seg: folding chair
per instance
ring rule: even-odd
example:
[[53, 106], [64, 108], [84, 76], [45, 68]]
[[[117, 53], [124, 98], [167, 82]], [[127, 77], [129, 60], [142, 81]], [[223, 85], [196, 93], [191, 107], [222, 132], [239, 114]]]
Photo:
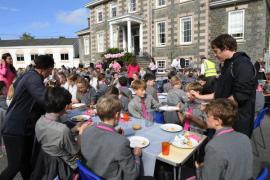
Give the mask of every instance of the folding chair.
[[257, 128], [259, 128], [260, 132], [260, 134], [262, 141], [263, 144], [260, 144], [256, 142], [256, 138], [255, 137], [253, 133], [253, 138], [256, 151], [256, 154], [259, 155], [257, 144], [261, 146], [264, 150], [266, 147], [265, 142], [261, 127], [261, 124], [264, 118], [266, 111], [267, 113], [268, 108], [263, 108], [265, 109], [260, 110], [254, 122], [253, 129], [254, 131]]
[[102, 180], [102, 178], [96, 175], [88, 169], [83, 165], [81, 163], [78, 159], [77, 161], [77, 165], [79, 170], [79, 175], [80, 173], [81, 180]]
[[267, 178], [269, 174], [268, 168], [266, 167], [265, 167], [261, 170], [260, 174], [256, 177], [256, 180], [267, 180]]

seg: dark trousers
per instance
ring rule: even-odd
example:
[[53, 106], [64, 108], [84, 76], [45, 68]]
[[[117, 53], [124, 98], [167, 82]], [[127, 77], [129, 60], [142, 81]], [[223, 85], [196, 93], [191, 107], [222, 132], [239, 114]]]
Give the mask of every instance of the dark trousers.
[[0, 179], [3, 180], [11, 180], [16, 176], [18, 172], [20, 172], [23, 179], [26, 180], [30, 179], [31, 171], [31, 158], [32, 154], [33, 138], [32, 136], [17, 136], [3, 135], [3, 138], [6, 149], [8, 164], [8, 165], [0, 175]]

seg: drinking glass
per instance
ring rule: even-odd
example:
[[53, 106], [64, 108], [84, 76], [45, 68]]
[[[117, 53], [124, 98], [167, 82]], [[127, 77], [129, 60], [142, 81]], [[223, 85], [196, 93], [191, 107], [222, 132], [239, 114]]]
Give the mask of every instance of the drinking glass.
[[169, 155], [170, 149], [170, 143], [166, 141], [164, 142], [162, 142], [162, 155]]

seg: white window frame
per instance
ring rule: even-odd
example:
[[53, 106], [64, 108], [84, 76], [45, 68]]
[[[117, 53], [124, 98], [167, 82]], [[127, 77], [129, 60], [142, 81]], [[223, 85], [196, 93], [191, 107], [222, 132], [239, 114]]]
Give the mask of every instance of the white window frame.
[[159, 4], [160, 0], [156, 0], [156, 7], [159, 8], [167, 6], [166, 5], [166, 0], [164, 0], [164, 4], [162, 5]]
[[[110, 7], [110, 17], [112, 18], [117, 17], [118, 11], [117, 13], [117, 9], [118, 9], [116, 4], [111, 4]], [[116, 8], [116, 16], [113, 16], [113, 10], [112, 12], [113, 8]]]
[[[166, 72], [166, 63], [167, 63], [165, 59], [158, 59], [160, 60], [156, 60], [157, 72], [159, 74], [165, 74]], [[164, 67], [160, 67], [159, 65], [159, 62], [164, 62]]]
[[[134, 0], [136, 2], [133, 5], [135, 4], [135, 6], [132, 6], [132, 2], [133, 0], [128, 0], [128, 9], [129, 9], [129, 13], [133, 13], [137, 11], [137, 0]], [[134, 8], [133, 10], [132, 7]], [[134, 10], [135, 9], [135, 10]]]
[[[36, 53], [32, 54], [34, 53], [30, 54], [30, 58], [32, 62], [34, 60], [40, 55]], [[34, 58], [32, 60], [32, 55]]]
[[[245, 10], [243, 9], [239, 10], [237, 10], [228, 12], [228, 34], [232, 35], [237, 41], [241, 41], [244, 40], [245, 28]], [[237, 13], [238, 12], [242, 12], [243, 17], [242, 22], [243, 30], [242, 35], [243, 33], [242, 37], [237, 37], [233, 36], [231, 27], [231, 17], [233, 13]]]
[[[179, 30], [180, 34], [180, 45], [188, 45], [192, 44], [193, 34], [193, 17], [191, 16], [184, 16], [186, 17], [181, 17], [180, 20], [180, 32]], [[190, 18], [190, 26], [191, 24], [190, 31], [191, 31], [190, 34], [191, 36], [190, 41], [186, 42], [184, 40], [185, 36], [184, 38], [184, 32], [182, 27], [182, 23], [183, 24], [185, 19], [187, 19]]]
[[[97, 46], [97, 52], [100, 53], [104, 52], [105, 51], [104, 48], [105, 50], [104, 46], [105, 38], [104, 40], [105, 36], [104, 38], [104, 33], [97, 33], [97, 42], [96, 40]], [[100, 37], [102, 34], [103, 40], [100, 39]]]
[[181, 3], [187, 2], [192, 0], [180, 0], [180, 4]]
[[84, 55], [89, 55], [90, 53], [90, 37], [89, 36], [85, 36], [83, 37], [84, 43], [83, 41], [84, 47]]
[[[158, 21], [160, 22], [156, 22], [156, 45], [157, 47], [161, 47], [166, 46], [166, 39], [167, 41], [166, 34], [166, 21]], [[159, 34], [161, 34], [159, 31], [159, 25], [160, 23], [164, 23], [165, 27], [164, 26], [165, 41], [164, 43], [161, 43], [159, 38]]]
[[[69, 53], [60, 53], [60, 60], [63, 61], [68, 61], [69, 59]], [[63, 54], [64, 58], [62, 60], [62, 56]], [[67, 54], [67, 59], [66, 57]]]
[[[104, 14], [102, 9], [98, 9], [96, 14], [97, 18], [96, 16], [97, 23], [100, 23], [104, 21]], [[102, 20], [99, 20], [99, 13], [103, 14], [102, 15]]]
[[19, 62], [24, 62], [25, 61], [24, 54], [16, 54], [16, 61]]

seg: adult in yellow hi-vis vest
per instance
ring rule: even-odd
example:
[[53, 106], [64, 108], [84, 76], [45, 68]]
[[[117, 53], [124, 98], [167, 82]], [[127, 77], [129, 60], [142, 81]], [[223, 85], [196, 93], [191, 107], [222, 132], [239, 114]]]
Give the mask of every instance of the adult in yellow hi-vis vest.
[[211, 89], [214, 90], [214, 86], [217, 75], [216, 64], [211, 60], [209, 60], [204, 56], [201, 57], [202, 62], [201, 67], [201, 74], [205, 76], [206, 80], [206, 86]]

